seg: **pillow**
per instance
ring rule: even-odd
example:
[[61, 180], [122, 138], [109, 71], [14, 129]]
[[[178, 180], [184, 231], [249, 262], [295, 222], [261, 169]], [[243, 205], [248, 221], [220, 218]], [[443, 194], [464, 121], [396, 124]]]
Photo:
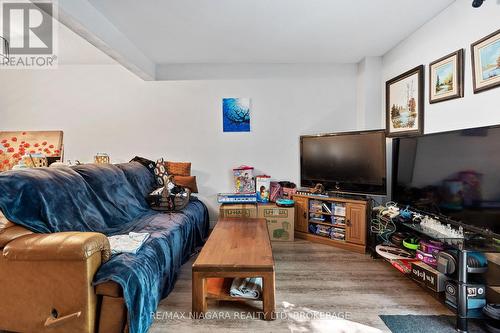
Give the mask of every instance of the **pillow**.
[[168, 178], [168, 173], [166, 169], [164, 159], [162, 158], [158, 160], [157, 161], [154, 170], [155, 177], [158, 185], [163, 187], [166, 183], [166, 179]]
[[186, 176], [174, 175], [173, 178], [174, 183], [179, 186], [187, 188], [193, 193], [198, 193], [197, 185], [196, 180], [196, 176]]
[[192, 175], [191, 174], [191, 163], [189, 162], [177, 162], [167, 161], [165, 164], [167, 173], [171, 175], [188, 176]]
[[154, 170], [156, 166], [155, 162], [152, 161], [145, 158], [139, 157], [140, 156], [136, 156], [129, 162], [134, 162], [134, 161], [139, 163], [146, 167], [150, 172], [154, 173]]

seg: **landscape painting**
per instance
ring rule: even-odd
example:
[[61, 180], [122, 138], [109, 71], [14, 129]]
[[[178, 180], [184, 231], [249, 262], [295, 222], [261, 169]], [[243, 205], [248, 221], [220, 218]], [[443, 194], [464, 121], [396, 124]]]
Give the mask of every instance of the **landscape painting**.
[[429, 66], [429, 103], [435, 103], [456, 98], [463, 97], [463, 49], [461, 49], [432, 62]]
[[485, 80], [491, 79], [500, 76], [500, 40], [498, 40], [493, 43], [479, 50], [480, 57], [481, 63], [481, 69], [482, 79]]
[[423, 128], [423, 64], [393, 79], [386, 82], [386, 119], [387, 123], [386, 130], [388, 136], [396, 136], [422, 134]]
[[223, 132], [250, 132], [250, 98], [224, 98], [223, 101]]
[[453, 90], [454, 82], [454, 77], [453, 73], [454, 69], [453, 67], [453, 63], [449, 62], [444, 64], [436, 69], [436, 81], [434, 86], [436, 95], [440, 95], [449, 92]]
[[499, 86], [500, 86], [500, 30], [498, 30], [471, 45], [472, 55], [473, 77], [474, 93], [476, 93]]

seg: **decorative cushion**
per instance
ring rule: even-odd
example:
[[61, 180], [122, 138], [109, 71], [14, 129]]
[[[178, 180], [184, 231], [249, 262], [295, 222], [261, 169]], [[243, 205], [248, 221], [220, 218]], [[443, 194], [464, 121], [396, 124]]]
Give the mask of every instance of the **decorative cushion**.
[[156, 166], [156, 163], [148, 159], [142, 157], [136, 156], [129, 162], [137, 162], [141, 164], [147, 168], [150, 172], [154, 173], [154, 170]]
[[191, 174], [191, 163], [189, 162], [176, 162], [168, 161], [165, 163], [166, 167], [167, 173], [171, 175], [186, 176], [190, 176]]
[[162, 158], [157, 160], [154, 172], [156, 179], [157, 182], [159, 186], [165, 186], [166, 182], [166, 180], [168, 177], [168, 173], [166, 169], [164, 159]]
[[197, 185], [196, 180], [196, 176], [186, 176], [174, 175], [173, 178], [174, 183], [179, 186], [187, 188], [193, 193], [198, 193]]

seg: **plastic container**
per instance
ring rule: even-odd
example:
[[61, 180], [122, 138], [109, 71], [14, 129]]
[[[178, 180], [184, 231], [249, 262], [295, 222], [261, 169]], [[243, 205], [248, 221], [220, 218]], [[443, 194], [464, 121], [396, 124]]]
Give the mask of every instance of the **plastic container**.
[[233, 169], [234, 180], [235, 184], [235, 193], [255, 193], [255, 189], [254, 168], [252, 167], [244, 165]]

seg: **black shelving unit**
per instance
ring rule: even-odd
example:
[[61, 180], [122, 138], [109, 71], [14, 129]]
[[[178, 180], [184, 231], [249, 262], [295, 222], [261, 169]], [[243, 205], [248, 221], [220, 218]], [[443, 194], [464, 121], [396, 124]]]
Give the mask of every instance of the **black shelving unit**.
[[[456, 315], [456, 329], [460, 332], [468, 332], [468, 319], [482, 318], [482, 313], [480, 310], [468, 309], [468, 301], [467, 288], [472, 282], [471, 275], [482, 273], [486, 273], [487, 267], [474, 268], [467, 265], [468, 256], [472, 253], [482, 252], [483, 253], [500, 253], [500, 235], [472, 226], [452, 220], [446, 217], [422, 213], [431, 216], [444, 224], [449, 224], [455, 228], [463, 227], [464, 233], [464, 238], [449, 238], [435, 232], [422, 228], [420, 224], [416, 223], [406, 223], [399, 219], [393, 219], [397, 227], [397, 231], [409, 231], [417, 234], [423, 238], [435, 240], [442, 242], [450, 249], [456, 250], [458, 254], [457, 270], [457, 274], [454, 280], [457, 285], [457, 304], [456, 308], [452, 307], [445, 303]], [[368, 248], [373, 257], [378, 257], [375, 251], [375, 247], [377, 243], [377, 236], [370, 233]]]

